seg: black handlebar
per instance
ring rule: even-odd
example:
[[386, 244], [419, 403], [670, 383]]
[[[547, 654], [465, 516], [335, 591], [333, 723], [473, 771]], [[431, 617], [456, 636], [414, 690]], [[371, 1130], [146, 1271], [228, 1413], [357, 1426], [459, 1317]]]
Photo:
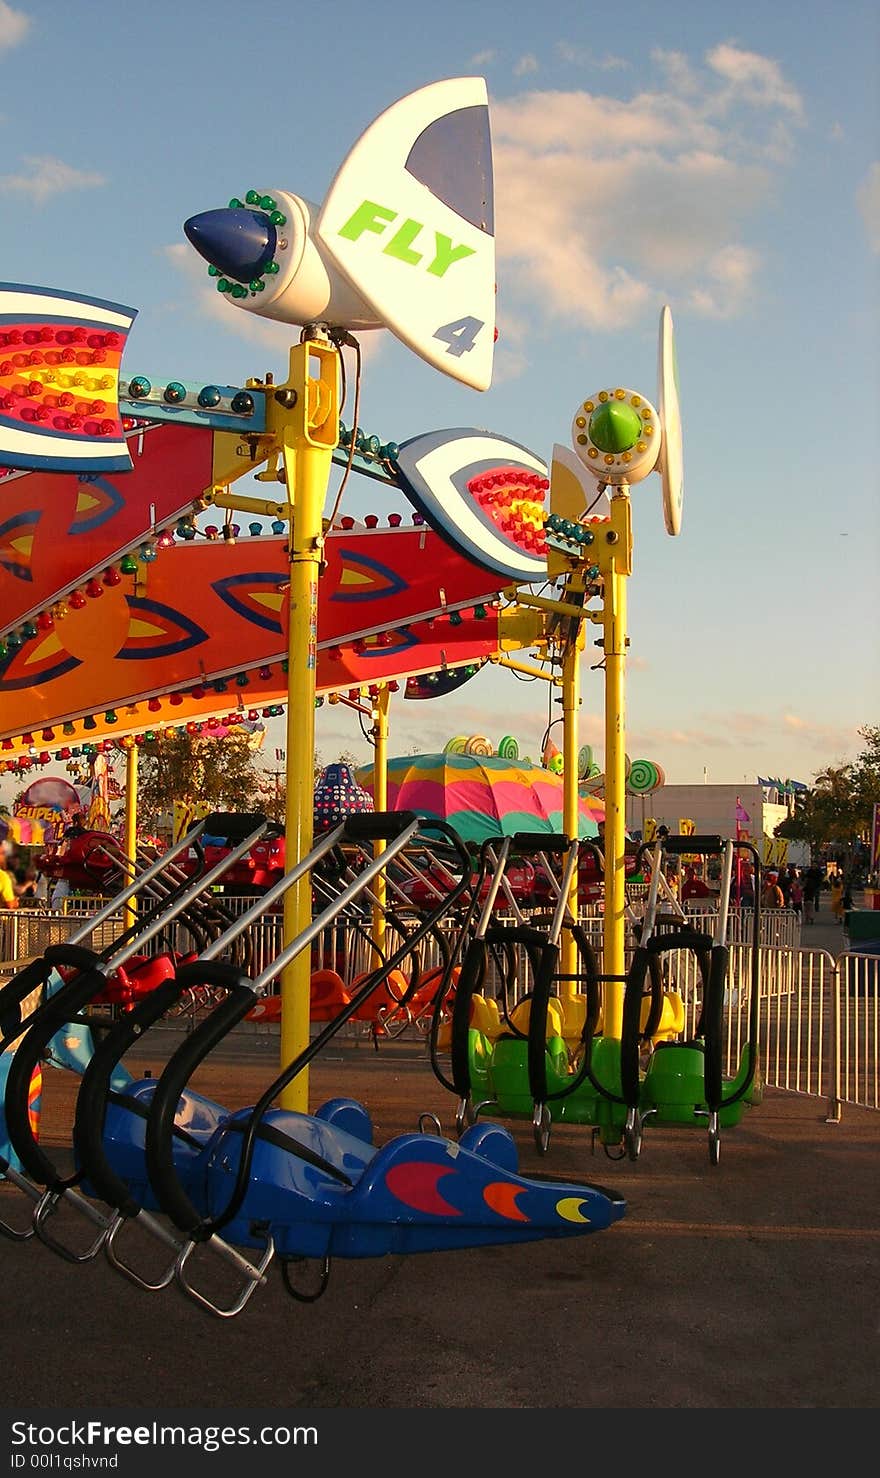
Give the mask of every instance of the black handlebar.
[[192, 1203], [180, 1181], [174, 1161], [174, 1121], [181, 1095], [192, 1073], [224, 1036], [242, 1021], [254, 1004], [255, 992], [247, 978], [233, 966], [221, 961], [208, 962], [196, 961], [177, 971], [185, 989], [190, 983], [209, 984], [226, 988], [229, 994], [185, 1040], [172, 1056], [157, 1082], [148, 1115], [145, 1142], [146, 1165], [150, 1183], [163, 1209], [185, 1233], [194, 1234], [204, 1223], [204, 1215]]
[[[244, 1017], [254, 1002], [254, 990], [245, 977], [219, 962], [195, 962], [178, 972], [188, 978], [213, 981], [228, 986], [231, 995], [175, 1050], [158, 1081], [149, 1112], [146, 1137], [147, 1167], [150, 1181], [164, 1211], [194, 1240], [207, 1240], [233, 1219], [246, 1197], [256, 1137], [263, 1114], [286, 1088], [432, 928], [468, 886], [467, 851], [454, 829], [443, 821], [426, 820], [423, 827], [441, 832], [451, 840], [463, 863], [462, 876], [443, 900], [423, 917], [412, 935], [363, 981], [348, 1003], [269, 1085], [242, 1122], [242, 1148], [231, 1193], [225, 1209], [211, 1215], [198, 1213], [183, 1188], [174, 1165], [172, 1139], [174, 1115], [182, 1091], [194, 1071], [215, 1046]], [[417, 818], [412, 812], [393, 813], [402, 823], [395, 834], [399, 834]], [[385, 812], [349, 819], [366, 824]]]
[[96, 1047], [83, 1075], [76, 1102], [73, 1139], [78, 1162], [85, 1176], [102, 1198], [126, 1216], [134, 1216], [142, 1208], [132, 1195], [128, 1184], [117, 1175], [105, 1153], [103, 1139], [104, 1120], [113, 1072], [125, 1054], [147, 1029], [162, 1017], [187, 989], [186, 966], [180, 966], [174, 976], [161, 982], [137, 1002]]
[[29, 1089], [33, 1073], [40, 1063], [53, 1036], [64, 1027], [71, 1015], [85, 1006], [106, 983], [107, 977], [99, 961], [87, 951], [75, 946], [52, 946], [45, 956], [65, 954], [65, 963], [74, 963], [73, 956], [78, 956], [79, 972], [57, 994], [44, 1003], [37, 1014], [39, 1018], [27, 1030], [10, 1063], [5, 1092], [5, 1114], [9, 1138], [26, 1171], [37, 1183], [60, 1190], [75, 1185], [82, 1176], [78, 1173], [64, 1179], [37, 1142], [28, 1111]]
[[571, 840], [563, 833], [518, 832], [513, 836], [511, 851], [520, 854], [525, 854], [543, 852], [555, 855], [559, 855], [567, 853], [571, 845]]
[[710, 855], [721, 854], [724, 850], [727, 841], [719, 835], [699, 835], [695, 834], [690, 836], [670, 835], [663, 839], [663, 846], [666, 853], [672, 855], [693, 854]]
[[345, 821], [343, 839], [352, 842], [386, 841], [395, 839], [419, 819], [413, 811], [386, 811], [384, 812], [363, 813], [347, 817]]

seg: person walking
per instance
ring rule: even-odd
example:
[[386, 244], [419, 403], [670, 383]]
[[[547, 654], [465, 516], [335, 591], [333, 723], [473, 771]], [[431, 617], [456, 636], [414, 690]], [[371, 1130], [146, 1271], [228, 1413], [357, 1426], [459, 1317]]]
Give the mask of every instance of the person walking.
[[791, 877], [789, 896], [789, 905], [795, 913], [801, 923], [804, 897], [804, 892], [799, 874], [796, 870]]
[[804, 877], [803, 901], [804, 915], [804, 922], [812, 925], [818, 912], [820, 891], [822, 880], [822, 871], [817, 865], [811, 864]]
[[838, 873], [832, 878], [830, 888], [830, 908], [835, 919], [842, 925], [845, 920], [844, 883], [842, 876]]
[[763, 909], [773, 909], [780, 910], [784, 908], [784, 897], [775, 873], [768, 873], [763, 887], [761, 901]]
[[753, 867], [748, 860], [741, 860], [740, 866], [739, 887], [740, 901], [743, 909], [752, 908], [755, 901], [755, 883]]

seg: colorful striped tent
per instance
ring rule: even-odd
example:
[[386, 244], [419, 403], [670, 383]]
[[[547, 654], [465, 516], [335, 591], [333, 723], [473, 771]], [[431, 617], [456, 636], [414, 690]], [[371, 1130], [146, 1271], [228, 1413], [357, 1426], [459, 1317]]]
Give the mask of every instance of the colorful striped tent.
[[[480, 843], [489, 838], [515, 834], [519, 831], [559, 832], [563, 830], [563, 778], [535, 764], [492, 756], [479, 756], [446, 752], [394, 758], [388, 762], [388, 808], [415, 812], [447, 821], [466, 842]], [[595, 838], [604, 816], [604, 803], [593, 796], [580, 797], [580, 837]], [[366, 766], [357, 771], [358, 782], [373, 795], [373, 766]]]

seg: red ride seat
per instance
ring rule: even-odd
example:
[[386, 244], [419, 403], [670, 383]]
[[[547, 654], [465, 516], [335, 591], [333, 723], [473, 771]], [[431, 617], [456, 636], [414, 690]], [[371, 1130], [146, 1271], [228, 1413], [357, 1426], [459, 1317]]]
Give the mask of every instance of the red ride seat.
[[[405, 974], [397, 968], [389, 972], [386, 981], [371, 994], [353, 1014], [352, 1019], [364, 1021], [378, 1021], [394, 1013], [400, 1000], [407, 990], [410, 983]], [[365, 972], [355, 977], [351, 984], [348, 995], [353, 996], [359, 987], [368, 977], [371, 972]]]
[[246, 1019], [267, 1023], [276, 1023], [280, 1021], [281, 1013], [281, 996], [279, 994], [265, 997], [256, 1003], [247, 1014]]
[[135, 1003], [163, 982], [174, 977], [176, 970], [176, 960], [168, 953], [155, 956], [132, 956], [127, 962], [125, 967], [119, 965], [108, 978], [106, 986], [93, 999], [95, 1003], [117, 1005], [126, 1010], [132, 1009]]
[[349, 1004], [351, 999], [342, 979], [334, 970], [317, 970], [311, 975], [310, 984], [311, 1001], [310, 1006], [310, 1019], [314, 1021], [325, 1021], [332, 1020], [344, 1006]]

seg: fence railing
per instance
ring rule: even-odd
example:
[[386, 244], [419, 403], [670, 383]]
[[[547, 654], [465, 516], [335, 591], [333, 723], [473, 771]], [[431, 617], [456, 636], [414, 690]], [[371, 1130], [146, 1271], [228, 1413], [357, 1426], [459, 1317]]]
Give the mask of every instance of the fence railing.
[[[843, 1104], [880, 1109], [880, 956], [849, 949], [837, 958], [827, 951], [803, 949], [788, 941], [794, 919], [780, 911], [764, 916], [758, 962], [759, 1016], [759, 1061], [766, 1085], [826, 1100], [828, 1119], [838, 1119]], [[0, 914], [0, 958], [6, 975], [26, 960], [42, 954], [47, 946], [69, 939], [90, 915], [71, 910], [65, 913], [18, 909]], [[725, 1072], [732, 1076], [738, 1070], [747, 1034], [753, 946], [732, 926], [725, 1022]], [[312, 948], [312, 968], [335, 968], [347, 983], [379, 962], [369, 936], [369, 915], [365, 915], [362, 926], [335, 923], [323, 932]], [[662, 958], [666, 986], [682, 995], [688, 1031], [693, 1031], [700, 1013], [702, 984], [697, 960], [691, 951], [671, 951]], [[280, 914], [268, 914], [256, 921], [249, 931], [252, 974], [257, 975], [276, 958], [282, 946], [283, 923]], [[98, 951], [113, 943], [125, 927], [121, 911], [98, 928], [88, 943]], [[581, 922], [602, 966], [602, 916], [599, 910], [586, 910]], [[440, 941], [427, 938], [420, 949], [419, 964], [424, 971], [442, 963]], [[512, 1005], [531, 987], [527, 965], [523, 961], [512, 984]], [[500, 994], [498, 970], [490, 963], [485, 984], [488, 993]], [[707, 933], [712, 933], [714, 915], [695, 909]], [[252, 900], [223, 900], [238, 912]], [[634, 943], [630, 937], [625, 958], [628, 965]], [[400, 942], [390, 935], [389, 946]]]

